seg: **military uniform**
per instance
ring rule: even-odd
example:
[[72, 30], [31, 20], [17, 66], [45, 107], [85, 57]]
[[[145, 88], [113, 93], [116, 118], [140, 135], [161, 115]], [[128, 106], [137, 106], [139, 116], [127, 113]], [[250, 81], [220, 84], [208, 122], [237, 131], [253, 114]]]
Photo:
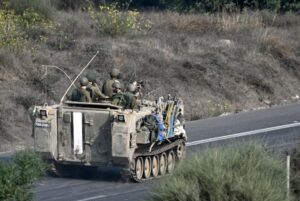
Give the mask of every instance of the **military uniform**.
[[136, 91], [137, 89], [136, 84], [132, 83], [128, 85], [127, 88], [126, 92], [124, 93], [124, 97], [126, 101], [126, 103], [125, 108], [128, 109], [135, 109], [137, 105], [137, 100]]
[[107, 98], [101, 91], [96, 83], [90, 83], [87, 87], [88, 91], [89, 91], [93, 102], [99, 101], [101, 99]]
[[114, 90], [113, 85], [115, 83], [119, 83], [121, 87], [121, 82], [117, 79], [120, 74], [120, 71], [118, 69], [114, 68], [114, 70], [113, 68], [110, 74], [111, 78], [105, 81], [105, 83], [103, 85], [102, 91], [105, 95], [110, 97], [111, 98], [112, 98], [114, 94], [113, 93]]
[[81, 94], [80, 102], [92, 102], [92, 99], [88, 90], [82, 87], [80, 89], [82, 96]]
[[109, 79], [108, 81], [107, 79], [103, 85], [103, 90], [102, 90], [105, 95], [109, 97], [113, 97], [113, 85], [115, 82], [119, 82], [118, 80], [114, 79]]
[[126, 99], [125, 101], [123, 93], [121, 90], [121, 86], [119, 82], [114, 82], [112, 86], [113, 91], [112, 100], [113, 98], [112, 103], [114, 105], [116, 105], [124, 107], [126, 103]]
[[86, 77], [82, 77], [80, 80], [80, 86], [79, 88], [75, 88], [72, 93], [71, 99], [72, 101], [85, 102], [92, 102], [92, 100], [89, 92], [86, 88], [88, 84], [89, 83], [87, 78]]
[[92, 101], [89, 91], [84, 88], [80, 87], [75, 89], [74, 89], [72, 93], [71, 98], [72, 101], [81, 102], [92, 102]]
[[124, 107], [126, 105], [126, 101], [123, 94], [116, 94], [111, 98], [113, 98], [112, 103], [114, 105], [120, 106]]
[[125, 100], [126, 100], [125, 109], [135, 109], [137, 104], [136, 103], [137, 98], [136, 97], [132, 92], [126, 91], [128, 92], [123, 93], [125, 94], [123, 95]]

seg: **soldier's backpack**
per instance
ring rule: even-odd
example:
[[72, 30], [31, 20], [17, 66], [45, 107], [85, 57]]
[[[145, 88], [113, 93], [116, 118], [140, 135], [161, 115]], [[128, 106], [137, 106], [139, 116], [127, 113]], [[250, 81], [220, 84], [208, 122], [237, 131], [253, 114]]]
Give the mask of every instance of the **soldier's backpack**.
[[72, 93], [71, 97], [71, 101], [73, 101], [80, 102], [83, 95], [80, 89], [79, 88], [75, 88]]

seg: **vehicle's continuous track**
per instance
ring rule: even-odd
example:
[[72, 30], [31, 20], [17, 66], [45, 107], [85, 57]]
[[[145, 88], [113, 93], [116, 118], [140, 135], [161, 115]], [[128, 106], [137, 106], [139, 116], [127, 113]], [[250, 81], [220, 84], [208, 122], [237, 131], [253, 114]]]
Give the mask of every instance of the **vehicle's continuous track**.
[[182, 159], [185, 155], [185, 139], [182, 138], [168, 142], [158, 145], [154, 146], [149, 153], [149, 147], [144, 147], [137, 149], [134, 155], [134, 163], [130, 167], [130, 173], [134, 181], [139, 182], [143, 182], [155, 178], [163, 176], [168, 173], [170, 173], [174, 170], [176, 163]]

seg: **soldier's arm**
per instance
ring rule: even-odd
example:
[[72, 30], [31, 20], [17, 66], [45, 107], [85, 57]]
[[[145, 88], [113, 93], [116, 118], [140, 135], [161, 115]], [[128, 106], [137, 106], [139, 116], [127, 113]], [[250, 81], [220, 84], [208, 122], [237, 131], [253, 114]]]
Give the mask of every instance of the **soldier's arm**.
[[83, 92], [85, 93], [85, 101], [88, 102], [92, 102], [92, 99], [89, 92], [87, 91]]
[[106, 98], [108, 97], [106, 96], [102, 93], [98, 87], [95, 87], [94, 93], [96, 93], [94, 95], [98, 98], [103, 98], [101, 99]]

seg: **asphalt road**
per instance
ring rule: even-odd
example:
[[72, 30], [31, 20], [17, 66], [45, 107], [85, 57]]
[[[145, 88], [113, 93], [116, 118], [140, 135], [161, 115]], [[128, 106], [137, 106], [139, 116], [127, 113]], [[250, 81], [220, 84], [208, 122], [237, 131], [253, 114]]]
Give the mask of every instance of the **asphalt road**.
[[[247, 112], [243, 112], [238, 114], [190, 122], [186, 122], [186, 128], [188, 135], [188, 155], [192, 152], [201, 150], [208, 147], [214, 147], [222, 145], [229, 145], [234, 142], [239, 141], [260, 140], [267, 147], [275, 149], [278, 153], [282, 153], [287, 150], [290, 150], [300, 144], [300, 114], [300, 104], [292, 104], [294, 105], [283, 106], [270, 109], [260, 110]], [[122, 182], [118, 169], [102, 169], [95, 172], [90, 171], [86, 171], [82, 174], [78, 175], [74, 178], [60, 178], [46, 177], [35, 184], [35, 191], [36, 195], [35, 199], [38, 201], [87, 201], [91, 200], [112, 201], [124, 200], [137, 201], [146, 199], [149, 193], [149, 190], [159, 183], [159, 180], [155, 180], [145, 183], [126, 183]]]

